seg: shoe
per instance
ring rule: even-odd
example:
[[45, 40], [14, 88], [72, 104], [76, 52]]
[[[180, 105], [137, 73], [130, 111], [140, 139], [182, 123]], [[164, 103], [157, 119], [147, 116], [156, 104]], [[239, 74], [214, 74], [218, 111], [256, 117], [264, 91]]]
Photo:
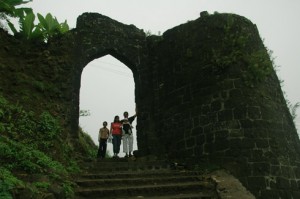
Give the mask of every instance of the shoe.
[[129, 154], [129, 157], [132, 157], [131, 151]]

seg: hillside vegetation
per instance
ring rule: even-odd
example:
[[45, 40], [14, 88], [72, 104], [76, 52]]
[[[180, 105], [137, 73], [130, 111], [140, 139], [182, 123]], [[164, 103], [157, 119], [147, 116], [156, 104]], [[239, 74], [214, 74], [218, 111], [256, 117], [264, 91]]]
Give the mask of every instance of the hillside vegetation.
[[[90, 158], [95, 158], [96, 147], [89, 136], [85, 132], [80, 132], [80, 142], [76, 149], [61, 138], [62, 127], [60, 126], [59, 117], [55, 117], [48, 112], [43, 112], [38, 114], [33, 110], [27, 111], [19, 105], [10, 103], [0, 94], [0, 166], [0, 198], [7, 198], [17, 197], [21, 195], [25, 198], [42, 198], [46, 195], [52, 194], [60, 198], [67, 198], [72, 196], [73, 190], [72, 176], [80, 171], [77, 162], [81, 157]], [[82, 153], [78, 154], [79, 148]]]
[[[29, 77], [23, 75], [16, 76], [12, 66], [7, 66], [4, 64], [0, 64], [0, 68], [11, 67], [10, 73], [1, 73], [2, 78], [0, 92], [0, 199], [21, 198], [71, 198], [73, 194], [73, 186], [72, 177], [80, 171], [77, 162], [83, 158], [95, 158], [96, 147], [91, 138], [85, 133], [80, 131], [77, 143], [66, 140], [63, 117], [50, 110], [44, 110], [35, 103], [43, 99], [40, 99], [44, 90], [44, 88], [36, 91], [26, 92], [26, 84], [22, 83]], [[67, 23], [59, 23], [50, 13], [44, 17], [39, 14], [35, 15], [31, 8], [15, 8], [30, 1], [22, 0], [0, 0], [0, 28], [9, 29], [17, 39], [30, 41], [46, 42], [51, 38], [63, 34], [69, 30]], [[15, 97], [15, 93], [22, 93], [23, 98], [26, 98], [33, 103], [29, 105], [19, 103], [20, 99]], [[9, 19], [17, 18], [19, 23], [17, 28]], [[11, 82], [20, 83], [18, 87], [11, 87]], [[34, 74], [29, 82], [39, 82], [39, 80], [34, 80]], [[4, 76], [15, 81], [6, 82]], [[39, 24], [34, 24], [36, 17], [39, 21]]]

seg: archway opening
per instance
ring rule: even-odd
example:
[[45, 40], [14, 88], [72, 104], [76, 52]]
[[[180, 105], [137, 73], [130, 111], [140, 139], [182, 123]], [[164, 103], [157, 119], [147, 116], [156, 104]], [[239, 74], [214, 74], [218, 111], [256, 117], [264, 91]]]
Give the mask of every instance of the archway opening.
[[[134, 93], [135, 85], [132, 71], [124, 64], [110, 55], [105, 56], [91, 61], [83, 70], [81, 76], [80, 101], [80, 110], [84, 110], [90, 113], [88, 116], [83, 116], [79, 117], [79, 124], [82, 129], [91, 136], [96, 145], [99, 145], [98, 140], [98, 133], [100, 128], [103, 127], [102, 122], [107, 120], [108, 126], [106, 127], [110, 128], [110, 124], [113, 120], [115, 115], [119, 115], [122, 120], [124, 111], [128, 111], [130, 116], [135, 113], [135, 97]], [[136, 135], [136, 120], [132, 123], [134, 140], [133, 150], [137, 150]], [[112, 144], [107, 144], [107, 152], [111, 155], [113, 155]], [[121, 144], [120, 152], [119, 156], [122, 157], [126, 154], [123, 153], [123, 144]]]

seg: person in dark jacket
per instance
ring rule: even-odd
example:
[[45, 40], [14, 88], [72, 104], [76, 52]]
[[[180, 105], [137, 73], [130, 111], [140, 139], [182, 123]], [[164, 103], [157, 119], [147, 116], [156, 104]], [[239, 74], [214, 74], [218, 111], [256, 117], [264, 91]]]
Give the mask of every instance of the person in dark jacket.
[[129, 115], [127, 111], [125, 111], [123, 115], [124, 115], [124, 119], [121, 120], [122, 126], [122, 130], [123, 148], [123, 152], [126, 154], [125, 157], [130, 157], [132, 156], [133, 146], [133, 142], [132, 123], [136, 117], [136, 114], [128, 118], [128, 114]]

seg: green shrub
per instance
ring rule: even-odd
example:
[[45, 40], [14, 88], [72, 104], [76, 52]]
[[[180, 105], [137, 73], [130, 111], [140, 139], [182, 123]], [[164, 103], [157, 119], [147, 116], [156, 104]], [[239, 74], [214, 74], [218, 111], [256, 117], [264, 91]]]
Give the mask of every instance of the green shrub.
[[1, 165], [7, 168], [17, 170], [23, 170], [29, 173], [51, 173], [56, 177], [66, 175], [67, 173], [64, 166], [60, 163], [51, 159], [51, 158], [44, 153], [29, 146], [18, 142], [13, 141], [4, 137], [0, 137], [0, 157], [1, 157], [0, 161]]
[[80, 128], [79, 131], [79, 143], [81, 147], [81, 151], [85, 154], [87, 158], [94, 159], [96, 158], [97, 152], [97, 147], [94, 143], [90, 135], [85, 132]]
[[58, 119], [54, 117], [51, 113], [44, 111], [42, 113], [38, 114], [32, 111], [25, 111], [20, 105], [9, 103], [0, 93], [0, 163], [1, 167], [0, 172], [0, 198], [11, 198], [11, 190], [23, 183], [22, 181], [17, 179], [14, 172], [26, 173], [27, 175], [38, 174], [49, 177], [50, 182], [41, 182], [37, 181], [33, 183], [26, 182], [26, 186], [35, 194], [39, 194], [40, 191], [44, 191], [47, 186], [54, 182], [61, 184], [66, 196], [71, 196], [73, 193], [73, 185], [69, 180], [69, 174], [79, 172], [79, 167], [73, 158], [64, 158], [63, 162], [58, 162], [59, 157], [72, 157], [70, 154], [74, 153], [69, 145], [63, 141], [62, 134], [62, 129]]
[[29, 144], [33, 147], [40, 150], [45, 151], [50, 150], [53, 146], [55, 142], [61, 142], [60, 137], [62, 129], [58, 120], [52, 115], [49, 112], [45, 111], [40, 114], [37, 114], [32, 111], [25, 111], [21, 106], [8, 103], [0, 94], [0, 134], [12, 139], [20, 142], [24, 144]]
[[15, 186], [19, 186], [24, 187], [24, 183], [13, 175], [10, 171], [2, 166], [0, 168], [0, 198], [3, 199], [12, 199], [11, 192], [11, 191]]

